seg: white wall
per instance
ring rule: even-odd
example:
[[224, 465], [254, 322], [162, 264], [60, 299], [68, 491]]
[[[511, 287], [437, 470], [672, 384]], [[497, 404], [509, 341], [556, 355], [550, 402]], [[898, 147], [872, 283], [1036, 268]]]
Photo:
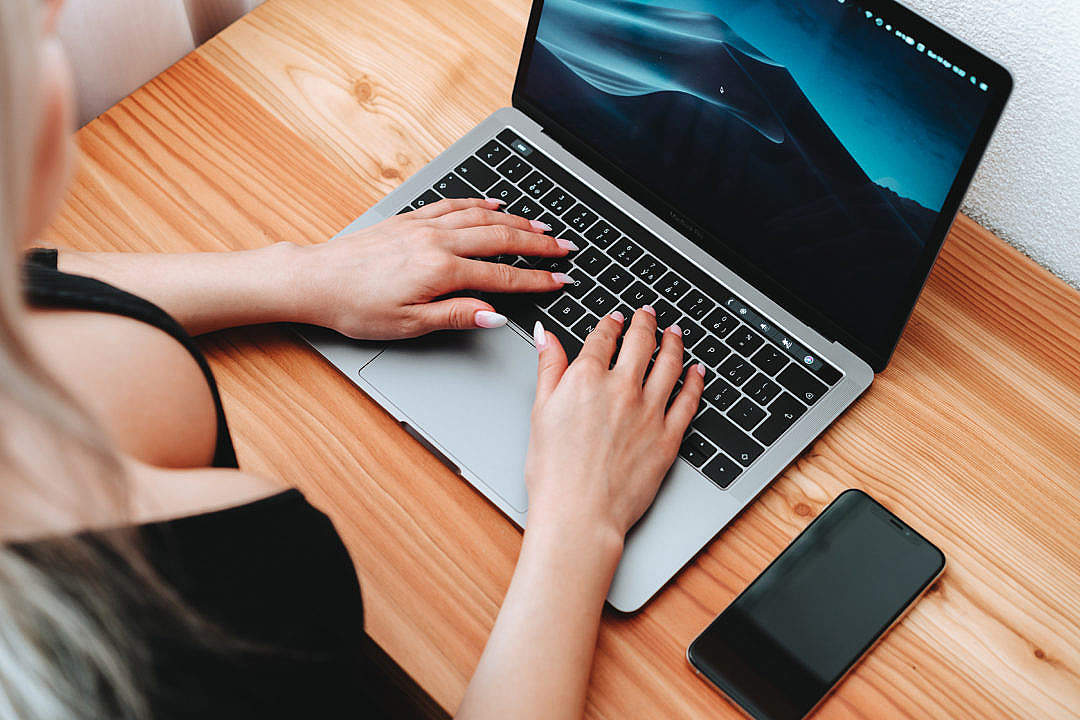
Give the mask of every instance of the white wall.
[[85, 124], [158, 74], [263, 0], [67, 0], [58, 23], [59, 34], [71, 61], [78, 98], [79, 125]]
[[1080, 289], [1080, 0], [901, 0], [905, 4], [1005, 65], [1012, 72], [1015, 86], [1010, 103], [965, 200], [963, 211]]

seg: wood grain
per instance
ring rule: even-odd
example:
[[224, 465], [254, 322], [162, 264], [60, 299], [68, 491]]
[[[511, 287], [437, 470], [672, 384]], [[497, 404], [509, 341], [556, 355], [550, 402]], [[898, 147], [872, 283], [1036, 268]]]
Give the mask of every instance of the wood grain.
[[[1077, 717], [1080, 702], [1080, 296], [967, 218], [959, 217], [893, 361], [868, 392], [642, 612], [633, 616], [605, 614], [588, 703], [589, 718], [737, 717], [735, 710], [694, 676], [683, 659], [686, 645], [834, 496], [847, 487], [865, 488], [944, 549], [950, 561], [946, 576], [821, 708], [820, 717]], [[45, 239], [71, 248], [113, 250], [219, 250], [254, 247], [280, 240], [315, 243], [327, 238], [497, 107], [507, 104], [529, 3], [525, 0], [371, 1], [271, 0], [79, 132], [84, 161], [65, 206]], [[416, 444], [389, 416], [283, 328], [267, 327], [232, 331], [205, 338], [244, 467], [298, 486], [331, 515], [351, 551], [363, 584], [370, 635], [451, 713], [458, 705], [509, 582], [521, 535], [496, 509]]]

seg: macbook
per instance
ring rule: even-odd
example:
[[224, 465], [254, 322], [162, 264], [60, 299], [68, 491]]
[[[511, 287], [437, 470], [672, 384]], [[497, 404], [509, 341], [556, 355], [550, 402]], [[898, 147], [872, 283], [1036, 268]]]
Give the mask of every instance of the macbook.
[[677, 323], [683, 331], [686, 365], [701, 361], [709, 370], [700, 409], [652, 506], [630, 533], [607, 599], [618, 611], [635, 611], [656, 593], [867, 389], [889, 360], [1011, 90], [1011, 77], [1000, 65], [891, 0], [535, 0], [509, 108], [499, 109], [348, 226], [346, 233], [449, 196], [502, 198], [507, 212], [545, 222], [580, 248], [565, 259], [505, 256], [488, 260], [569, 273], [576, 281], [550, 296], [487, 296], [512, 321], [502, 329], [446, 333], [400, 342], [356, 342], [314, 327], [301, 330], [314, 347], [520, 527], [526, 524], [530, 505], [523, 474], [537, 366], [530, 331], [536, 319], [559, 337], [572, 360], [598, 319], [618, 308], [628, 317], [645, 303], [655, 307], [660, 328]]

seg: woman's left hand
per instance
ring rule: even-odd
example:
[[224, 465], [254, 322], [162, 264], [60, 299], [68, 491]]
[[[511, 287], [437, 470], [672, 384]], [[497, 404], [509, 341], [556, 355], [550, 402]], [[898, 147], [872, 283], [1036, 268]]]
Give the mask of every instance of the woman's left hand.
[[353, 338], [379, 340], [409, 338], [438, 330], [498, 327], [507, 321], [490, 303], [471, 297], [439, 298], [466, 290], [502, 293], [535, 293], [559, 290], [571, 279], [566, 275], [474, 259], [504, 254], [561, 258], [575, 248], [572, 243], [542, 234], [548, 226], [500, 211], [500, 201], [477, 199], [447, 199], [408, 213], [394, 216], [363, 230], [319, 245], [297, 249], [293, 275], [299, 294], [296, 320], [328, 327]]

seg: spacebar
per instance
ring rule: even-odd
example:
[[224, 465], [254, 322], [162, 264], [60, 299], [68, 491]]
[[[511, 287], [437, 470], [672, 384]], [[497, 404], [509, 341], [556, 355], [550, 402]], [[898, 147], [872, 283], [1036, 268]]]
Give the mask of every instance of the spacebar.
[[523, 295], [505, 299], [496, 305], [510, 319], [525, 331], [531, 335], [536, 321], [541, 321], [544, 328], [554, 334], [563, 346], [569, 361], [573, 361], [579, 353], [583, 345], [582, 341], [558, 324], [549, 316], [544, 313], [531, 301], [527, 295]]

